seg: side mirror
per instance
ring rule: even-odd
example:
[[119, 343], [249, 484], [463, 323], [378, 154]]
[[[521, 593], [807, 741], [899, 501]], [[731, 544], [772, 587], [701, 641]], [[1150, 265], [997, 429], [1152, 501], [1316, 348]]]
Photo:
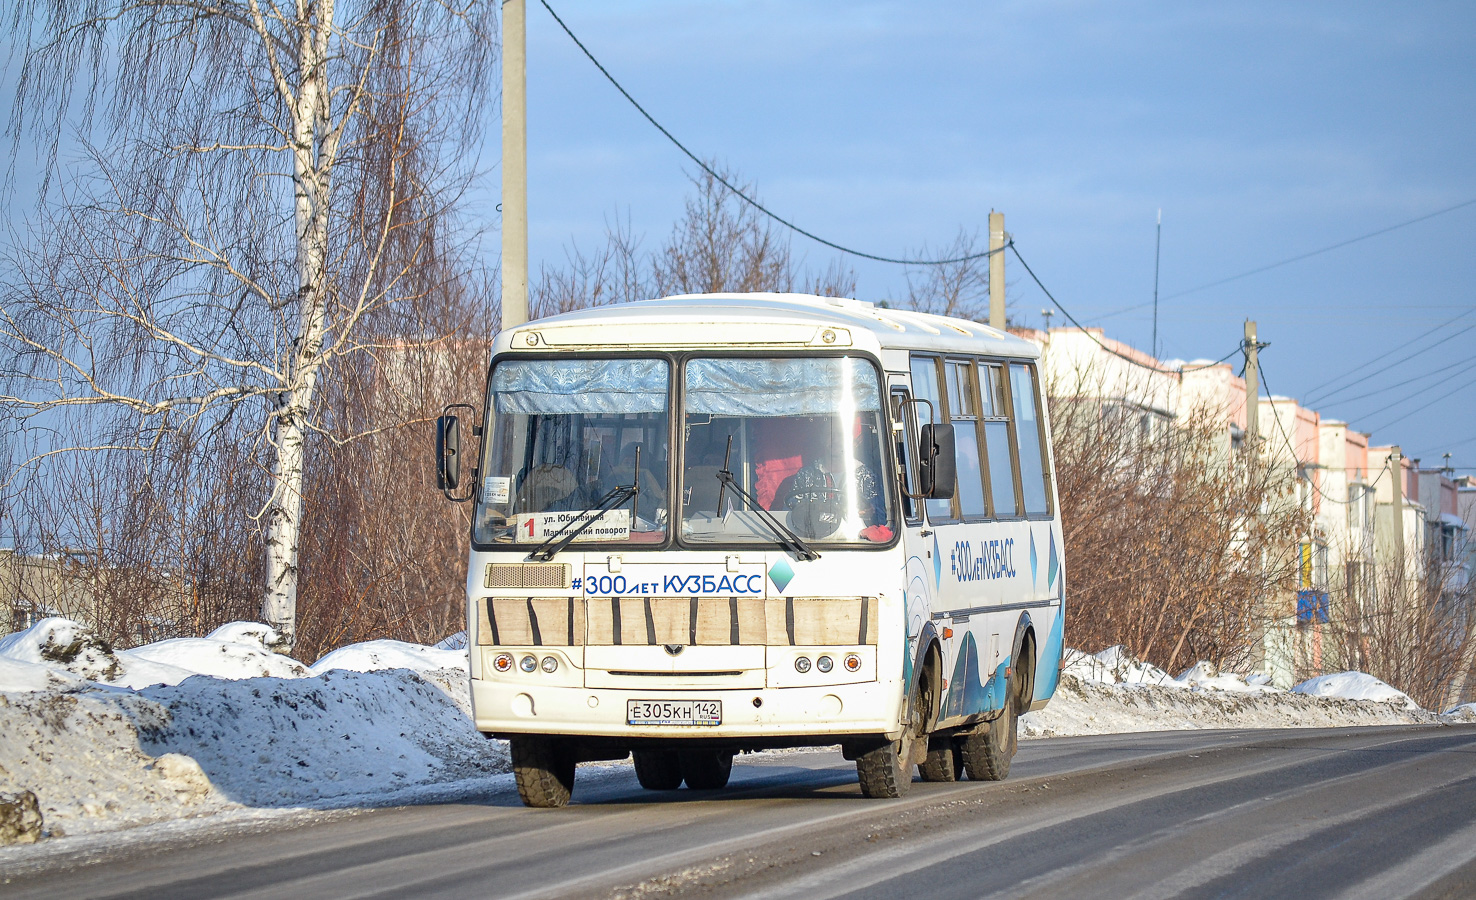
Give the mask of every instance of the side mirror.
[[921, 491], [924, 496], [933, 499], [952, 499], [956, 489], [956, 462], [954, 436], [954, 427], [950, 424], [928, 424], [922, 426], [919, 455], [919, 478]]
[[459, 418], [455, 415], [442, 415], [436, 419], [436, 441], [435, 445], [437, 488], [443, 491], [455, 490], [459, 487], [461, 470], [460, 457], [460, 427]]

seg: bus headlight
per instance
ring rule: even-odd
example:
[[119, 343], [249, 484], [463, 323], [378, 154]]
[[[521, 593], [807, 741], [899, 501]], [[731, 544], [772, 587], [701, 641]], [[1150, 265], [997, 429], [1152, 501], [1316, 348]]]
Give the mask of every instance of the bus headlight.
[[795, 668], [800, 673], [807, 673], [811, 667], [811, 662], [808, 657], [800, 656], [795, 661]]
[[513, 664], [513, 656], [508, 653], [500, 653], [493, 659], [493, 666], [495, 670], [500, 673], [506, 673], [512, 670]]
[[857, 672], [861, 667], [861, 660], [859, 656], [854, 654], [847, 654], [844, 660], [844, 665], [847, 671], [853, 673]]
[[554, 673], [558, 668], [559, 662], [555, 657], [550, 656], [543, 658], [541, 664], [542, 670], [546, 673]]
[[817, 659], [816, 664], [818, 671], [822, 673], [829, 673], [833, 667], [833, 661], [829, 656], [823, 655]]
[[531, 673], [535, 671], [538, 665], [537, 659], [531, 655], [527, 655], [522, 658], [519, 664], [522, 671], [527, 673]]

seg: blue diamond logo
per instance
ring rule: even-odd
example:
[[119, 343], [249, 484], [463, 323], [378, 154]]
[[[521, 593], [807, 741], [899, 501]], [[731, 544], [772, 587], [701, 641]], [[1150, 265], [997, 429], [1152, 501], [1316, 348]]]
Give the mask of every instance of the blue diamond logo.
[[795, 572], [786, 559], [781, 558], [770, 568], [768, 575], [778, 590], [782, 592], [792, 580]]
[[933, 537], [933, 559], [935, 574], [935, 587], [941, 588], [941, 554], [936, 536]]

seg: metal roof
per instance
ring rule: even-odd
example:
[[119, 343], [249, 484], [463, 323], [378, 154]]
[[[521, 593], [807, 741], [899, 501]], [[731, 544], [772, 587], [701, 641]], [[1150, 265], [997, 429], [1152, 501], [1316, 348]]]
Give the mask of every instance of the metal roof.
[[[852, 346], [977, 352], [983, 354], [1033, 358], [1039, 355], [1037, 344], [974, 321], [877, 306], [867, 301], [789, 293], [720, 293], [683, 295], [591, 308], [531, 321], [499, 335], [497, 350], [538, 346], [516, 338], [528, 332], [539, 332], [542, 346], [557, 348], [559, 333], [589, 335], [591, 326], [617, 343], [643, 343], [628, 337], [630, 331], [672, 325], [713, 328], [727, 331], [740, 325], [774, 328], [774, 343], [811, 343], [778, 337], [787, 327], [847, 328], [853, 336], [870, 335], [870, 340], [852, 341]], [[764, 338], [744, 337], [733, 331], [733, 343], [765, 343]], [[588, 336], [577, 341], [584, 347], [592, 345]], [[609, 329], [618, 327], [628, 335], [624, 337]]]

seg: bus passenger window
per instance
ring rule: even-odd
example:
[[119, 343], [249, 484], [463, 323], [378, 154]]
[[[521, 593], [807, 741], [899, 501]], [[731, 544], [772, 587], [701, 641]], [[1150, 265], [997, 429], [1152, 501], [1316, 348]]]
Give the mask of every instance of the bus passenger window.
[[945, 363], [946, 379], [949, 391], [950, 420], [954, 428], [956, 457], [957, 496], [962, 515], [966, 518], [981, 518], [987, 515], [978, 439], [978, 404], [971, 363], [951, 360]]
[[[913, 397], [918, 400], [927, 400], [931, 404], [932, 422], [943, 423], [948, 422], [947, 411], [942, 402], [935, 359], [928, 357], [914, 357], [911, 362]], [[929, 499], [925, 501], [928, 519], [935, 523], [953, 520], [952, 500]], [[918, 433], [921, 434], [921, 426], [932, 423], [920, 419], [928, 415], [928, 405], [917, 403], [914, 407], [920, 420], [916, 424]]]
[[1040, 438], [1041, 431], [1033, 368], [1022, 364], [1011, 364], [1011, 385], [1014, 405], [1024, 507], [1027, 514], [1044, 514], [1049, 512], [1049, 489], [1045, 474], [1043, 449]]
[[978, 370], [981, 393], [986, 449], [993, 514], [997, 517], [1010, 517], [1018, 514], [1015, 492], [1013, 454], [1009, 431], [1009, 411], [1001, 366], [992, 364], [980, 364]]

